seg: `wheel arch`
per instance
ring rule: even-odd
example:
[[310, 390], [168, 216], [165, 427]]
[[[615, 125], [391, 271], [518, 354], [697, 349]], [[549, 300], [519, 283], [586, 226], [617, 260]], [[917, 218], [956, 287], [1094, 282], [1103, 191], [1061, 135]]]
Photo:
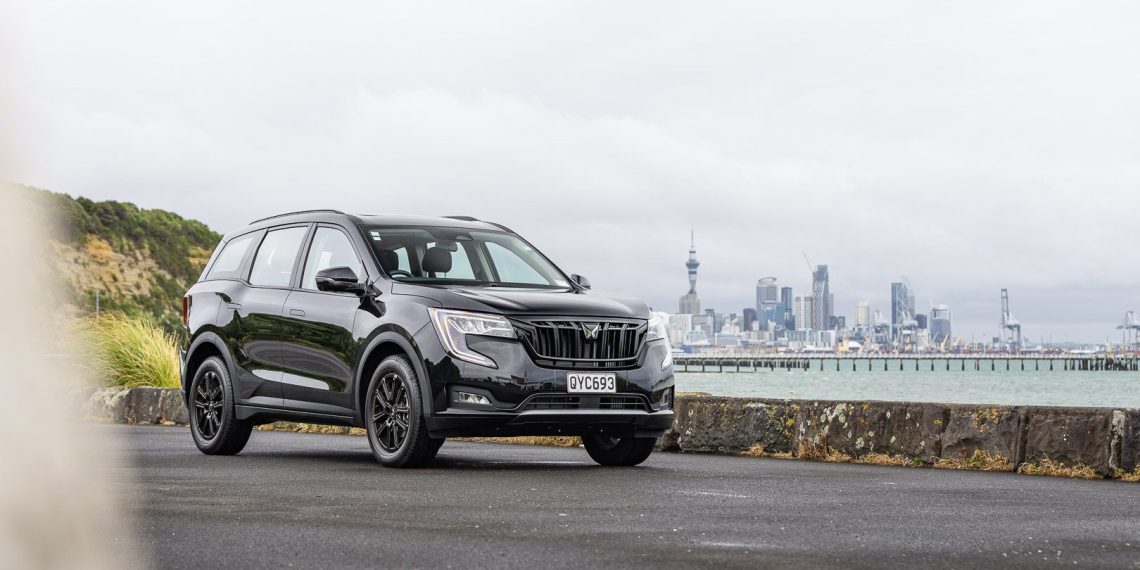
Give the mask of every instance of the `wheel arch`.
[[357, 420], [364, 426], [364, 399], [373, 373], [383, 360], [394, 355], [400, 355], [408, 358], [415, 372], [420, 389], [422, 408], [428, 417], [432, 413], [430, 384], [420, 354], [411, 341], [395, 331], [386, 331], [376, 336], [369, 344], [356, 374], [356, 391], [354, 395]]
[[212, 356], [218, 356], [224, 363], [231, 379], [235, 377], [235, 370], [232, 357], [224, 342], [217, 334], [210, 332], [203, 332], [191, 344], [187, 354], [186, 371], [182, 379], [182, 388], [183, 400], [187, 399], [189, 384], [192, 380], [199, 366], [208, 358]]

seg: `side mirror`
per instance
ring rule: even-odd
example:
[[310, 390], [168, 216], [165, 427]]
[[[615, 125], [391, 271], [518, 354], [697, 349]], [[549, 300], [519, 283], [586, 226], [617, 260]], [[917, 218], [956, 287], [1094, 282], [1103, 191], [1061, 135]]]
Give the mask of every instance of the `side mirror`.
[[354, 271], [348, 267], [340, 266], [325, 269], [317, 272], [315, 279], [318, 290], [328, 292], [346, 292], [353, 293], [357, 295], [363, 295], [366, 289], [365, 284], [361, 283]]
[[570, 277], [573, 282], [577, 284], [580, 288], [585, 289], [590, 289], [591, 287], [590, 281], [585, 277], [581, 275], [576, 274], [572, 274]]

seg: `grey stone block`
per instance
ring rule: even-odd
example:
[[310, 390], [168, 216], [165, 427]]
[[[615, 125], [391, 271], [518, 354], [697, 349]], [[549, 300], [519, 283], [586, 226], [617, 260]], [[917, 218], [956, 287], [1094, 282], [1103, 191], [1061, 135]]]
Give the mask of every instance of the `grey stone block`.
[[999, 456], [1008, 460], [1015, 466], [1023, 462], [1024, 452], [1024, 413], [1021, 408], [1005, 406], [949, 405], [946, 425], [942, 435], [942, 457], [950, 459], [968, 459], [975, 451], [980, 450], [991, 456]]
[[1079, 464], [1087, 465], [1102, 475], [1109, 474], [1116, 463], [1112, 453], [1112, 424], [1113, 410], [1104, 408], [1065, 408], [1033, 407], [1026, 410], [1026, 441], [1024, 462], [1038, 462], [1046, 459], [1069, 467]]
[[179, 389], [166, 389], [162, 391], [160, 399], [160, 417], [162, 422], [171, 422], [182, 425], [189, 423], [189, 418], [188, 411]]
[[1140, 410], [1123, 410], [1118, 412], [1123, 416], [1119, 436], [1119, 467], [1129, 473], [1140, 467]]
[[677, 435], [677, 444], [682, 451], [695, 452], [738, 453], [759, 445], [767, 452], [791, 452], [792, 446], [794, 420], [798, 404], [789, 401], [722, 397], [699, 397], [688, 401], [674, 411], [678, 418]]
[[159, 423], [161, 419], [161, 409], [160, 400], [163, 389], [147, 387], [137, 387], [131, 389], [127, 407], [128, 423]]
[[91, 419], [127, 423], [127, 404], [130, 390], [125, 388], [107, 388], [94, 391], [91, 395], [86, 412]]
[[808, 446], [821, 450], [825, 448], [857, 457], [870, 453], [880, 453], [920, 459], [925, 462], [932, 462], [940, 457], [942, 433], [949, 411], [944, 405], [901, 402], [840, 402], [823, 401], [802, 404], [796, 418], [795, 447]]

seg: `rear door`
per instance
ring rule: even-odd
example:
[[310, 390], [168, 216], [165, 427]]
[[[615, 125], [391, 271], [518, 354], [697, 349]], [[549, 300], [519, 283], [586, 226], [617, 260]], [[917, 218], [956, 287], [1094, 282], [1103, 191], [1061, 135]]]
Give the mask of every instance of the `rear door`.
[[289, 324], [282, 314], [296, 270], [298, 254], [310, 228], [309, 224], [273, 228], [265, 233], [248, 267], [246, 283], [227, 292], [219, 317], [219, 324], [232, 344], [237, 372], [234, 383], [238, 404], [277, 407], [283, 406], [282, 379], [285, 368], [283, 342], [289, 332]]
[[363, 300], [353, 293], [324, 292], [317, 289], [315, 277], [319, 270], [342, 266], [351, 268], [362, 282], [369, 279], [354, 241], [346, 230], [338, 226], [321, 224], [314, 230], [306, 255], [302, 256], [300, 278], [287, 300], [284, 316], [291, 325], [291, 336], [284, 344], [287, 369], [283, 378], [284, 403], [288, 408], [321, 413], [350, 416], [354, 413], [351, 385], [358, 348], [354, 328]]

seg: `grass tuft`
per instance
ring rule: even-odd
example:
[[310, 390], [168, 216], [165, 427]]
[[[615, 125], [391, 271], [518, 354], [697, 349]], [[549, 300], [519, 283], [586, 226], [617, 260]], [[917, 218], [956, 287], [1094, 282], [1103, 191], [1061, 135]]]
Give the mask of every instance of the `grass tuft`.
[[1129, 482], [1140, 482], [1140, 465], [1134, 471], [1128, 472], [1121, 469], [1117, 469], [1114, 474], [1114, 477], [1122, 481]]
[[577, 447], [581, 445], [581, 438], [574, 436], [517, 436], [515, 437], [485, 437], [453, 438], [458, 441], [462, 441], [515, 444], [530, 445], [541, 445], [559, 447]]
[[916, 457], [910, 458], [900, 455], [895, 455], [873, 452], [861, 456], [856, 459], [856, 463], [873, 465], [890, 466], [919, 467], [924, 465], [921, 459]]
[[176, 388], [180, 386], [180, 367], [174, 337], [144, 318], [134, 318], [115, 313], [88, 319], [80, 325], [81, 335], [91, 352], [91, 356], [100, 376], [101, 383], [107, 386]]
[[1103, 477], [1090, 467], [1080, 463], [1073, 466], [1067, 466], [1046, 458], [1036, 462], [1023, 464], [1018, 468], [1017, 472], [1022, 474], [1071, 478], [1094, 479], [1102, 479]]
[[983, 471], [1014, 471], [1014, 467], [1009, 460], [999, 455], [991, 455], [981, 450], [975, 450], [972, 456], [965, 459], [955, 459], [947, 458], [939, 459], [934, 465], [935, 468], [947, 469], [959, 469]]

